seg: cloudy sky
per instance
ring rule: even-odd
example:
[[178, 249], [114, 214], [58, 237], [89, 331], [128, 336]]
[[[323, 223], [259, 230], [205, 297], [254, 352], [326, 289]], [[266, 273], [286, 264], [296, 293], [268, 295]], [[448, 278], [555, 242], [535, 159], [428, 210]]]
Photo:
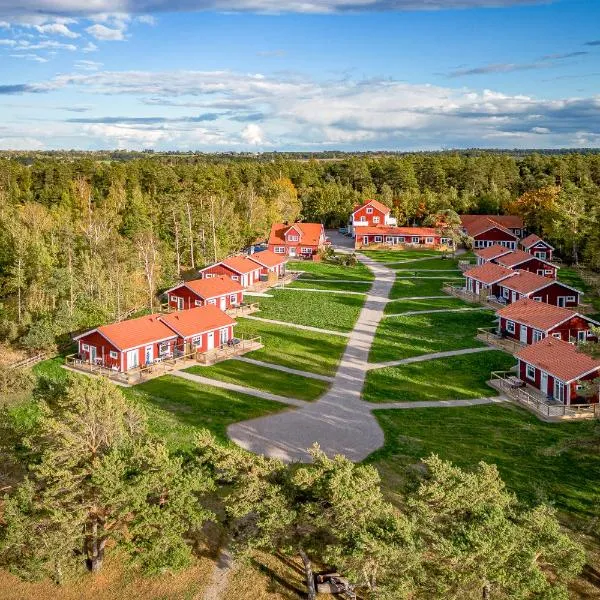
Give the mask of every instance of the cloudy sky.
[[0, 149], [145, 149], [242, 151], [356, 149], [416, 150], [472, 147], [533, 148], [600, 146], [600, 0], [85, 0], [0, 0]]

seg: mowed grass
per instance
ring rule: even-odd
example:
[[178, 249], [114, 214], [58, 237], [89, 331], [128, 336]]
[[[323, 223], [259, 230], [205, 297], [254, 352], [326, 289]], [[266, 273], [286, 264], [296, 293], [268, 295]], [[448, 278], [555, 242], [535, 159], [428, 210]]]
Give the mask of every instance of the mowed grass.
[[260, 298], [260, 312], [256, 313], [258, 317], [282, 321], [324, 329], [345, 332], [351, 331], [357, 319], [365, 299], [363, 295], [350, 295], [304, 291], [278, 290], [272, 290], [268, 293], [274, 296], [270, 298]]
[[384, 312], [386, 314], [397, 314], [409, 311], [432, 310], [464, 308], [473, 308], [475, 305], [454, 297], [448, 296], [442, 298], [420, 299], [413, 300], [407, 299], [396, 300], [387, 303]]
[[393, 489], [401, 488], [410, 472], [405, 469], [433, 453], [464, 468], [473, 469], [480, 460], [497, 465], [503, 480], [523, 500], [537, 503], [548, 502], [569, 514], [588, 518], [596, 515], [600, 497], [600, 455], [591, 442], [596, 424], [592, 422], [568, 422], [551, 424], [540, 421], [537, 417], [511, 404], [433, 409], [429, 408], [405, 410], [376, 410], [374, 413], [385, 433], [385, 445], [368, 458], [368, 462], [375, 464], [382, 474], [384, 484]]
[[377, 261], [382, 262], [392, 263], [396, 261], [413, 260], [425, 257], [441, 257], [442, 253], [436, 250], [424, 249], [416, 249], [412, 250], [408, 249], [402, 250], [360, 250], [359, 252]]
[[193, 366], [184, 370], [187, 372], [221, 381], [233, 383], [269, 392], [277, 395], [309, 401], [314, 400], [325, 392], [329, 386], [327, 382], [284, 372], [266, 367], [251, 364], [236, 360], [228, 360], [209, 367], [201, 366]]
[[342, 279], [364, 281], [370, 281], [374, 279], [372, 271], [362, 263], [358, 263], [353, 266], [343, 266], [329, 263], [304, 261], [296, 261], [292, 262], [288, 262], [288, 269], [294, 271], [304, 271], [303, 278], [332, 279]]
[[446, 358], [399, 366], [373, 370], [368, 372], [363, 392], [363, 399], [370, 402], [392, 402], [470, 399], [496, 396], [497, 392], [486, 384], [492, 371], [508, 370], [514, 366], [515, 358], [501, 351], [486, 351], [480, 353]]
[[415, 270], [458, 270], [458, 259], [454, 259], [448, 258], [444, 259], [440, 258], [432, 258], [427, 260], [412, 261], [406, 262], [401, 262], [389, 264], [387, 266], [393, 269], [414, 271]]
[[592, 289], [581, 277], [577, 270], [571, 267], [561, 267], [558, 271], [558, 280], [585, 293], [582, 302], [591, 304], [596, 312], [595, 314], [588, 315], [596, 320], [600, 320], [600, 294], [596, 293]]
[[443, 286], [445, 282], [451, 282], [455, 285], [464, 285], [464, 277], [456, 277], [451, 273], [447, 273], [448, 277], [441, 279], [404, 279], [397, 276], [389, 295], [390, 299], [409, 297], [427, 296], [438, 295], [443, 295]]
[[295, 328], [239, 318], [235, 331], [236, 335], [244, 335], [246, 338], [260, 336], [264, 347], [247, 355], [251, 358], [310, 372], [325, 375], [334, 375], [347, 343], [347, 339], [341, 336], [324, 334], [300, 330]]
[[324, 281], [301, 278], [286, 286], [286, 287], [297, 288], [303, 288], [323, 290], [344, 291], [367, 293], [371, 287], [371, 282], [364, 282], [354, 281], [348, 282]]
[[369, 358], [370, 362], [385, 362], [437, 352], [485, 346], [482, 342], [475, 339], [478, 327], [490, 327], [494, 321], [494, 314], [490, 311], [472, 311], [474, 312], [440, 313], [386, 318], [379, 323]]
[[207, 428], [220, 440], [227, 441], [226, 428], [233, 423], [266, 415], [289, 409], [286, 405], [252, 396], [204, 385], [177, 377], [169, 375], [150, 380], [131, 388], [122, 388], [125, 396], [142, 407], [147, 412], [149, 428], [173, 450], [180, 451], [190, 450], [194, 444], [194, 435], [200, 428]]

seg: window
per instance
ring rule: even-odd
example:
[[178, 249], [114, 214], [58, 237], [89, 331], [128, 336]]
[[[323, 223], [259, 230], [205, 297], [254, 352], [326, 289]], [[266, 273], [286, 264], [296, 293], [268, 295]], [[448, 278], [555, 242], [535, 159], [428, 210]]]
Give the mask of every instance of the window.
[[301, 249], [301, 253], [304, 254], [312, 254], [312, 248], [306, 247], [302, 247]]
[[535, 376], [536, 372], [535, 367], [527, 363], [526, 368], [526, 377], [531, 380], [535, 380]]
[[398, 238], [399, 243], [403, 243], [405, 242], [405, 238], [402, 236]]
[[230, 297], [230, 303], [235, 304], [237, 301], [237, 295], [235, 294], [231, 294]]
[[208, 278], [212, 278], [215, 276], [211, 273], [206, 273], [205, 272], [204, 277], [208, 279]]
[[373, 208], [371, 207], [367, 207], [366, 209], [366, 213], [368, 214], [372, 214], [373, 212]]
[[170, 295], [169, 298], [170, 298], [170, 302], [177, 304], [178, 300], [178, 297], [174, 295]]
[[226, 328], [220, 330], [220, 344], [226, 344], [229, 338], [228, 333], [228, 329]]
[[566, 299], [567, 302], [574, 302], [576, 301], [576, 297], [574, 296], [567, 296]]
[[544, 337], [542, 332], [538, 330], [534, 330], [533, 333], [533, 341], [534, 343], [541, 340]]
[[377, 224], [381, 221], [380, 220], [379, 216], [374, 216], [372, 220], [373, 220], [373, 223]]
[[434, 242], [434, 238], [432, 237], [427, 237], [426, 239], [426, 243], [429, 244], [433, 244]]
[[413, 236], [412, 239], [412, 243], [418, 244], [419, 242], [419, 237], [417, 236]]
[[239, 276], [237, 275], [233, 275], [231, 276], [232, 280], [237, 281], [239, 281]]
[[515, 324], [513, 321], [507, 320], [506, 324], [506, 328], [509, 333], [514, 334], [515, 332]]
[[556, 339], [562, 339], [561, 333], [559, 332], [557, 332], [552, 334], [552, 337]]
[[545, 272], [544, 269], [537, 269], [536, 273], [539, 275], [543, 276]]
[[380, 236], [375, 236], [374, 239], [375, 242], [382, 242], [382, 237]]
[[110, 358], [113, 359], [117, 359], [118, 357], [118, 352], [114, 351], [111, 350], [109, 354]]
[[515, 235], [520, 236], [521, 234], [521, 230], [519, 229], [515, 229], [514, 231]]
[[193, 348], [197, 348], [197, 347], [201, 346], [202, 340], [202, 336], [193, 336], [191, 340], [191, 344]]
[[292, 241], [295, 242], [299, 241], [299, 236], [295, 235], [291, 235], [287, 237], [288, 241]]
[[536, 251], [534, 255], [538, 258], [542, 259], [546, 259], [547, 254], [545, 253], [547, 252], [540, 251]]
[[282, 254], [286, 253], [285, 252], [285, 247], [278, 246], [274, 248], [275, 253]]
[[554, 273], [552, 269], [545, 269], [544, 274], [547, 275], [553, 275], [553, 273]]
[[195, 300], [195, 303], [194, 303], [196, 307], [199, 307], [203, 305], [202, 301], [200, 300]]
[[82, 351], [87, 352], [89, 351], [89, 345], [87, 344], [82, 344], [81, 347]]
[[507, 287], [503, 287], [502, 290], [502, 294], [503, 298], [508, 299], [510, 294], [510, 292]]
[[366, 222], [366, 218], [365, 216], [361, 216], [360, 218], [360, 222]]
[[533, 300], [537, 302], [542, 302], [542, 298], [540, 297], [533, 297]]
[[391, 236], [386, 236], [386, 243], [392, 243], [393, 241], [393, 237]]
[[584, 342], [586, 341], [586, 337], [588, 336], [590, 332], [585, 330], [582, 330], [577, 332], [577, 338], [578, 342]]
[[159, 345], [159, 355], [163, 356], [164, 355], [169, 354], [170, 347], [169, 342], [161, 342]]
[[207, 304], [216, 305], [217, 302], [215, 298], [214, 298], [207, 300]]

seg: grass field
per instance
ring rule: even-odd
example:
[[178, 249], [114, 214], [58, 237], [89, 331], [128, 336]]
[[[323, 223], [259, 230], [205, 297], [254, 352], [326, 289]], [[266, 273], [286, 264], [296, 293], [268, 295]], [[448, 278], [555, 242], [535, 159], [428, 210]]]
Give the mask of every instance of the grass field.
[[600, 499], [600, 455], [590, 442], [596, 424], [592, 422], [549, 424], [541, 421], [533, 415], [511, 404], [437, 409], [383, 410], [374, 412], [385, 433], [385, 445], [369, 457], [368, 462], [374, 463], [382, 473], [384, 484], [393, 490], [407, 482], [406, 468], [433, 453], [464, 468], [474, 468], [480, 460], [496, 464], [503, 479], [522, 499], [533, 502], [549, 502], [569, 514], [581, 517], [596, 516]]
[[385, 314], [395, 314], [410, 311], [445, 309], [464, 308], [474, 307], [475, 305], [465, 302], [460, 299], [449, 296], [443, 298], [433, 299], [410, 300], [402, 299], [393, 301], [386, 304], [385, 310]]
[[475, 311], [460, 313], [452, 313], [450, 318], [448, 314], [440, 313], [400, 317], [394, 317], [382, 320], [379, 324], [369, 357], [369, 362], [384, 362], [436, 352], [484, 346], [484, 344], [474, 338], [478, 327], [488, 327], [492, 325], [494, 317], [493, 312], [483, 311]]
[[271, 290], [272, 298], [260, 298], [260, 312], [255, 316], [336, 331], [347, 332], [351, 331], [357, 319], [364, 302], [365, 296], [324, 293], [318, 293], [284, 290]]
[[491, 351], [417, 363], [395, 367], [372, 370], [368, 372], [363, 392], [363, 399], [370, 402], [448, 400], [467, 399], [496, 396], [497, 392], [486, 384], [492, 371], [509, 370], [515, 363], [515, 358], [501, 351]]
[[582, 280], [577, 270], [571, 267], [561, 267], [558, 271], [558, 280], [585, 293], [582, 302], [591, 304], [596, 312], [588, 316], [599, 321], [600, 317], [600, 295], [595, 293], [586, 282]]
[[320, 262], [300, 261], [288, 262], [288, 269], [295, 271], [303, 271], [305, 274], [301, 277], [305, 278], [334, 279], [373, 280], [374, 276], [370, 269], [361, 263], [358, 263], [352, 267]]
[[371, 282], [361, 282], [357, 281], [347, 282], [323, 281], [302, 278], [297, 280], [296, 280], [285, 287], [298, 288], [309, 288], [323, 290], [347, 291], [367, 293], [371, 286]]
[[325, 392], [330, 387], [328, 383], [320, 380], [304, 377], [236, 360], [228, 360], [209, 367], [201, 366], [195, 366], [185, 369], [185, 371], [198, 375], [236, 384], [243, 385], [286, 397], [290, 397], [308, 401], [314, 400]]
[[[277, 325], [239, 318], [235, 329], [236, 335], [244, 335], [248, 337], [261, 336], [264, 348], [250, 353], [247, 357], [324, 375], [334, 375], [347, 343], [347, 339], [340, 336], [323, 334]], [[296, 292], [289, 292], [295, 294], [301, 295]]]
[[454, 277], [452, 273], [447, 273], [449, 277], [442, 279], [402, 279], [397, 277], [395, 282], [390, 292], [389, 297], [393, 299], [405, 297], [427, 296], [436, 295], [443, 295], [443, 285], [445, 281], [450, 281], [457, 285], [463, 284], [465, 278], [459, 277]]
[[391, 263], [395, 261], [413, 260], [418, 258], [427, 257], [431, 257], [442, 256], [441, 252], [433, 250], [424, 250], [416, 249], [414, 250], [360, 250], [359, 252], [379, 262], [387, 262]]
[[387, 266], [393, 269], [406, 270], [452, 270], [450, 269], [458, 270], [458, 259], [453, 259], [449, 258], [445, 259], [437, 258], [433, 258], [429, 260], [402, 262], [388, 264]]

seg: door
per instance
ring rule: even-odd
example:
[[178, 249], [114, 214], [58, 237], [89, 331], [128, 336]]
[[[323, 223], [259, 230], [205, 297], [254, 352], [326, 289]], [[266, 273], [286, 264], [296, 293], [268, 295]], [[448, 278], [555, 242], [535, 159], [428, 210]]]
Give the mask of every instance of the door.
[[550, 390], [548, 390], [548, 374], [542, 371], [541, 372], [540, 385], [540, 389], [542, 393], [550, 395]]
[[150, 364], [153, 362], [154, 356], [154, 349], [153, 345], [150, 345], [145, 347], [145, 364]]
[[96, 347], [90, 345], [89, 348], [89, 362], [95, 364], [96, 362], [97, 355], [97, 351]]
[[224, 296], [220, 298], [220, 309], [224, 311], [226, 310], [227, 306], [227, 301], [225, 296]]
[[184, 310], [184, 298], [180, 297], [177, 297], [177, 306], [178, 310]]
[[523, 344], [527, 344], [527, 337], [528, 329], [526, 326], [522, 325], [520, 327], [520, 342]]
[[207, 351], [214, 349], [214, 332], [209, 332], [207, 335]]
[[136, 350], [131, 350], [127, 352], [127, 370], [131, 369], [136, 368], [139, 366], [139, 354], [138, 349], [134, 349]]
[[294, 247], [290, 247], [289, 250], [289, 256], [292, 257], [296, 257], [296, 248]]
[[512, 291], [511, 303], [512, 302], [516, 302], [517, 300], [517, 293], [514, 291]]
[[566, 305], [566, 301], [565, 297], [558, 297], [557, 301], [558, 303], [558, 307], [565, 307]]
[[220, 344], [222, 345], [227, 343], [229, 338], [228, 334], [228, 330], [229, 329], [225, 328], [220, 330]]
[[554, 383], [554, 398], [560, 402], [564, 403], [565, 399], [565, 386], [563, 382], [555, 378]]
[[480, 290], [480, 285], [479, 281], [475, 281], [475, 293], [476, 295], [479, 294]]

